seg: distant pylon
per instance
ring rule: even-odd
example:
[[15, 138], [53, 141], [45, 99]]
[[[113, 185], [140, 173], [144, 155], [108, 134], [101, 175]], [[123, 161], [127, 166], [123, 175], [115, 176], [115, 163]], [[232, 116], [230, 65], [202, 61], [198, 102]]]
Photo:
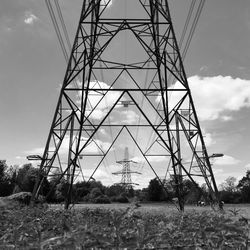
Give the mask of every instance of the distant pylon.
[[139, 184], [132, 182], [131, 174], [141, 174], [140, 172], [136, 171], [132, 171], [131, 168], [131, 164], [137, 163], [129, 158], [129, 151], [127, 146], [125, 149], [124, 155], [124, 159], [120, 161], [118, 161], [116, 162], [122, 165], [122, 169], [123, 170], [112, 173], [114, 175], [122, 175], [120, 183], [117, 183], [122, 186], [127, 190], [128, 190], [134, 186]]
[[[71, 195], [73, 186], [77, 173], [81, 168], [80, 159], [84, 166], [82, 170], [84, 177], [89, 169], [89, 161], [97, 160], [91, 178], [110, 152], [115, 150], [113, 145], [123, 133], [130, 137], [157, 179], [163, 184], [159, 176], [169, 168], [169, 173], [173, 178], [180, 209], [184, 210], [183, 189], [182, 180], [187, 177], [195, 184], [205, 182], [209, 190], [212, 201], [219, 202], [218, 191], [191, 94], [174, 30], [167, 0], [118, 0], [113, 2], [115, 11], [112, 12], [111, 0], [83, 0], [83, 6], [71, 54], [54, 116], [40, 166], [40, 175], [36, 183], [32, 197], [32, 202], [37, 198], [42, 185], [45, 178], [50, 178], [53, 168], [58, 168], [63, 170], [58, 181], [66, 176], [69, 185], [65, 208], [71, 203]], [[104, 147], [99, 138], [104, 134], [109, 136], [109, 146]], [[122, 8], [116, 8], [119, 5], [128, 4], [131, 11], [127, 12]], [[167, 161], [156, 168], [153, 164], [160, 159]], [[137, 127], [144, 131], [146, 135], [138, 136]], [[149, 144], [145, 141], [151, 138], [155, 138]], [[121, 105], [130, 111], [122, 111]], [[127, 47], [127, 41], [133, 43]], [[62, 162], [66, 162], [67, 166], [62, 166]]]

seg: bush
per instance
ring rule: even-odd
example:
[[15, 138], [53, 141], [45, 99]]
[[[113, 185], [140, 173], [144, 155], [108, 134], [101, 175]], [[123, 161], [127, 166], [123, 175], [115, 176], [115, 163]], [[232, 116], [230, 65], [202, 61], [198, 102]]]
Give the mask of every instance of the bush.
[[129, 203], [129, 200], [125, 193], [123, 193], [119, 195], [112, 198], [111, 200], [114, 202], [125, 203]]
[[103, 195], [103, 194], [100, 189], [101, 188], [96, 187], [94, 188], [90, 191], [89, 197], [90, 201], [94, 201], [95, 199], [96, 198]]
[[221, 200], [225, 202], [226, 203], [231, 203], [236, 204], [241, 202], [241, 196], [240, 192], [232, 192], [223, 190], [223, 191], [220, 192], [220, 196]]
[[99, 196], [94, 199], [94, 203], [99, 204], [110, 204], [111, 202], [108, 196], [104, 195], [101, 195]]
[[29, 192], [22, 192], [18, 193], [11, 195], [5, 198], [8, 200], [13, 201], [14, 201], [18, 202], [22, 204], [28, 205], [30, 202], [31, 197], [31, 193]]

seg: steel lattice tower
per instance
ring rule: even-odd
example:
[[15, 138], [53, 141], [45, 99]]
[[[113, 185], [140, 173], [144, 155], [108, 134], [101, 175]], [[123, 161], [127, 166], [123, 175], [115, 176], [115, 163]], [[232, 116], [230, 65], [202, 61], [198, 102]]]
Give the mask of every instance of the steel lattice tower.
[[122, 185], [126, 190], [130, 189], [134, 185], [139, 185], [137, 184], [132, 182], [131, 174], [141, 174], [140, 172], [131, 170], [131, 163], [137, 163], [132, 160], [129, 159], [129, 151], [127, 146], [125, 149], [124, 155], [124, 159], [116, 162], [122, 165], [122, 169], [123, 170], [112, 173], [112, 174], [117, 175], [122, 175], [121, 181], [120, 181], [119, 185]]
[[[80, 19], [56, 109], [40, 166], [40, 175], [34, 189], [32, 200], [37, 197], [41, 188], [44, 178], [50, 177], [55, 168], [62, 170], [58, 180], [67, 176], [69, 185], [66, 209], [71, 202], [71, 196], [72, 186], [79, 170], [86, 171], [81, 166], [80, 161], [87, 162], [86, 158], [91, 157], [97, 161], [92, 176], [110, 151], [117, 138], [124, 132], [131, 137], [134, 143], [148, 165], [160, 181], [159, 175], [152, 162], [154, 157], [164, 157], [168, 162], [161, 168], [173, 178], [180, 209], [183, 210], [182, 182], [183, 178], [188, 178], [195, 183], [198, 177], [205, 182], [210, 192], [211, 200], [219, 202], [218, 191], [192, 98], [174, 31], [167, 0], [132, 0], [134, 6], [142, 11], [134, 16], [112, 16], [108, 6], [111, 1], [91, 0], [83, 0], [83, 4]], [[112, 117], [127, 113], [119, 112], [121, 105], [140, 114], [140, 119], [130, 124], [126, 121], [112, 122]], [[96, 136], [102, 128], [107, 129], [113, 127], [112, 143], [105, 150], [100, 144]], [[126, 39], [134, 43], [132, 53], [132, 47], [128, 48], [123, 57], [118, 58], [117, 54], [111, 52], [119, 47], [119, 41]], [[147, 131], [151, 130], [154, 138], [149, 145], [145, 146], [144, 137], [139, 138], [135, 131], [138, 127]], [[99, 153], [89, 154], [88, 148], [94, 146], [99, 149]], [[128, 0], [116, 0], [114, 4], [124, 3]], [[66, 167], [61, 163], [66, 161]], [[138, 54], [133, 53], [138, 50]]]

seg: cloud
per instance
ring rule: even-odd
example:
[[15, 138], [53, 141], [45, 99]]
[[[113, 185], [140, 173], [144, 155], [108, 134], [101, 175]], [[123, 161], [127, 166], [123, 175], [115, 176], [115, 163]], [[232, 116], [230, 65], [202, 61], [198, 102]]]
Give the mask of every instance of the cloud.
[[223, 174], [224, 172], [224, 170], [219, 168], [217, 169], [213, 169], [213, 173], [214, 175]]
[[[107, 94], [105, 90], [110, 89], [112, 89], [109, 85], [103, 82], [99, 81], [92, 81], [89, 86], [90, 90], [88, 94], [88, 100], [86, 114], [91, 116], [88, 117], [95, 120], [99, 120], [101, 119], [106, 115], [108, 111], [115, 103], [121, 95], [121, 91], [109, 91]], [[82, 83], [78, 81], [77, 85], [79, 89], [82, 87]], [[82, 99], [80, 98], [82, 93], [81, 91], [80, 91], [78, 92], [79, 100]], [[96, 89], [104, 89], [103, 93], [99, 90], [98, 92], [93, 90], [95, 90]], [[80, 105], [80, 100], [76, 102]], [[102, 96], [106, 93], [104, 97]], [[95, 110], [92, 112], [93, 108]]]
[[240, 161], [240, 160], [237, 159], [231, 156], [225, 155], [223, 157], [217, 158], [214, 159], [214, 164], [217, 165], [235, 165], [241, 162]]
[[18, 160], [26, 160], [26, 157], [22, 156], [16, 156], [15, 158]]
[[108, 134], [104, 128], [100, 128], [99, 131], [101, 134], [105, 136], [108, 135]]
[[216, 142], [213, 138], [211, 133], [205, 133], [203, 132], [204, 141], [206, 146], [208, 147], [215, 144]]
[[[150, 163], [156, 162], [155, 163], [159, 162], [163, 162], [167, 160], [167, 157], [165, 156], [150, 156], [146, 157]], [[142, 157], [136, 157], [138, 156], [134, 157], [130, 160], [132, 160], [138, 163], [142, 163], [146, 162], [145, 158], [141, 156]]]
[[126, 110], [121, 112], [122, 117], [126, 118], [124, 119], [120, 122], [127, 124], [131, 124], [136, 122], [137, 120], [138, 122], [139, 116], [136, 112], [135, 112], [132, 110]]
[[245, 168], [249, 170], [250, 170], [250, 163], [246, 165]]
[[[89, 115], [89, 118], [95, 120], [100, 120], [104, 118], [109, 111], [114, 105], [117, 100], [118, 100], [122, 93], [121, 91], [109, 91], [108, 94], [105, 90], [109, 89], [113, 89], [108, 84], [100, 81], [95, 80], [97, 81], [92, 81], [89, 86], [90, 90], [88, 94], [88, 100], [86, 114]], [[128, 124], [134, 123], [139, 120], [139, 116], [135, 111], [131, 110], [125, 110], [118, 113], [123, 117], [117, 122], [122, 123]], [[114, 110], [118, 110], [117, 109], [122, 107], [123, 106], [118, 104], [118, 105], [114, 107]], [[79, 88], [81, 88], [82, 84], [81, 82], [77, 82], [78, 89]], [[77, 95], [81, 96], [82, 91], [79, 91]], [[110, 120], [112, 120], [112, 116], [114, 119], [114, 116], [110, 115]], [[122, 97], [121, 100], [125, 100], [125, 97]], [[100, 90], [104, 89], [103, 90], [103, 94]], [[115, 117], [116, 119], [118, 114], [117, 113]], [[93, 90], [97, 90], [98, 88], [98, 92]], [[102, 95], [106, 93], [104, 97]], [[78, 104], [80, 104], [80, 101], [78, 101]]]
[[224, 121], [229, 121], [233, 119], [233, 117], [232, 116], [228, 116], [224, 115], [226, 116], [221, 116], [221, 119]]
[[[100, 140], [96, 139], [95, 138], [94, 142], [92, 142], [86, 146], [86, 148], [82, 151], [85, 153], [93, 154], [96, 153], [100, 153], [102, 149], [105, 153], [108, 150], [111, 145], [111, 143], [109, 142], [104, 142]], [[112, 147], [111, 150], [112, 152]]]
[[[233, 119], [232, 115], [228, 115], [228, 112], [237, 111], [243, 108], [250, 108], [250, 80], [246, 80], [238, 78], [233, 78], [230, 76], [225, 76], [201, 77], [196, 75], [188, 78], [189, 85], [194, 102], [197, 113], [200, 120], [213, 120], [220, 119], [224, 121], [228, 121]], [[174, 108], [179, 101], [183, 97], [183, 93], [180, 91], [174, 91], [171, 95], [169, 101], [169, 105], [170, 109]], [[176, 89], [184, 87], [178, 82], [177, 82], [174, 87]], [[160, 94], [156, 99], [156, 101], [158, 104], [161, 100]]]
[[30, 155], [40, 155], [41, 156], [42, 155], [44, 151], [44, 147], [38, 147], [24, 152], [25, 154]]
[[233, 118], [231, 116], [221, 115], [226, 111], [237, 111], [245, 107], [250, 107], [250, 80], [246, 80], [238, 78], [233, 78], [230, 76], [219, 76], [209, 77], [191, 76], [188, 80], [192, 95], [194, 99], [194, 103], [197, 110], [198, 115], [201, 120], [214, 120], [220, 118], [225, 121], [231, 120]]
[[109, 7], [113, 4], [113, 0], [102, 0], [101, 3], [102, 5], [106, 4], [104, 5], [108, 4], [107, 7]]
[[33, 25], [37, 20], [38, 22], [38, 17], [37, 17], [33, 14], [30, 12], [26, 12], [24, 22], [29, 25]]

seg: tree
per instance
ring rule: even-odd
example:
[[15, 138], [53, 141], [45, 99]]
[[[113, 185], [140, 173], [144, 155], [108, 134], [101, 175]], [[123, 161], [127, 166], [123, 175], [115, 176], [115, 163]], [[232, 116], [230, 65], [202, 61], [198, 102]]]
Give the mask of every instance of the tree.
[[163, 188], [158, 179], [156, 178], [155, 178], [151, 180], [150, 181], [148, 188], [148, 199], [151, 201], [161, 201], [162, 199], [163, 192]]
[[228, 177], [221, 185], [221, 189], [225, 191], [232, 192], [233, 192], [237, 191], [236, 182], [236, 178], [234, 177]]
[[185, 203], [197, 203], [197, 202], [200, 198], [201, 194], [201, 190], [197, 189], [199, 188], [199, 185], [194, 183], [190, 180], [188, 179], [184, 179], [182, 185], [183, 183], [183, 196]]
[[246, 173], [246, 177], [245, 175], [239, 182], [237, 186], [240, 190], [241, 192], [241, 196], [242, 202], [247, 203], [249, 203], [250, 201], [250, 171], [249, 169]]
[[125, 192], [125, 188], [121, 185], [116, 184], [114, 185], [113, 185], [109, 187], [106, 188], [106, 192], [105, 192], [107, 196], [111, 198], [112, 197], [118, 196], [119, 195]]
[[11, 195], [14, 187], [14, 180], [15, 176], [14, 176], [9, 173], [8, 172], [8, 167], [5, 160], [0, 160], [0, 196], [7, 196]]
[[220, 196], [221, 200], [225, 202], [226, 203], [239, 203], [241, 199], [241, 195], [236, 185], [236, 178], [234, 177], [229, 177], [221, 184], [220, 188], [221, 186]]
[[75, 194], [74, 196], [76, 201], [82, 201], [86, 195], [88, 195], [90, 192], [90, 183], [85, 181], [81, 182], [77, 182], [74, 186]]
[[5, 171], [7, 167], [6, 161], [4, 160], [0, 160], [0, 180], [2, 181], [5, 177]]
[[[15, 192], [19, 192], [21, 191], [28, 192], [32, 192], [37, 179], [39, 173], [39, 169], [33, 167], [32, 164], [24, 164], [22, 168], [19, 169], [17, 175], [16, 179], [16, 183]], [[41, 188], [41, 193], [42, 195], [46, 195], [48, 193], [49, 189], [49, 183], [45, 177], [43, 184]]]

